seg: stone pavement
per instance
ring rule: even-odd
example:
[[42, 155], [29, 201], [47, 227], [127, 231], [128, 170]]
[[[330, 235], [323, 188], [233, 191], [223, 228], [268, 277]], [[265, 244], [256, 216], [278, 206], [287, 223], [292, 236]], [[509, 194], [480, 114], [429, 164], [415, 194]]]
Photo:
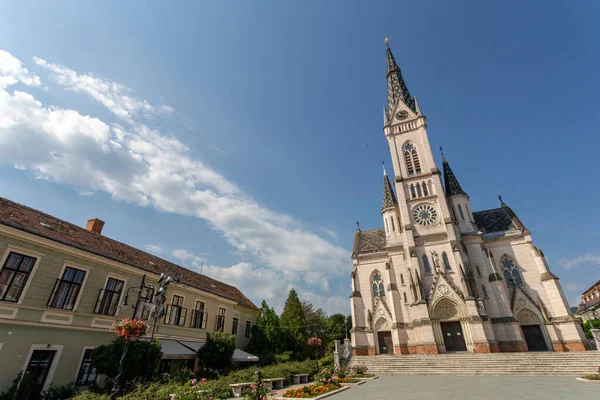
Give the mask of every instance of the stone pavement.
[[580, 382], [573, 377], [543, 377], [537, 376], [527, 377], [505, 376], [383, 376], [333, 396], [330, 400], [390, 400], [394, 399], [411, 400], [511, 400], [571, 400], [600, 400], [600, 384]]

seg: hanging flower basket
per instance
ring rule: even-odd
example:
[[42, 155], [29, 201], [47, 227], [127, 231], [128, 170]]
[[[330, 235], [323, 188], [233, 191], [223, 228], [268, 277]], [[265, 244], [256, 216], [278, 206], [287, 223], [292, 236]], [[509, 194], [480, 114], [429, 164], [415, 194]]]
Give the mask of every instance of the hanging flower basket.
[[316, 337], [312, 337], [308, 338], [307, 343], [309, 345], [314, 347], [318, 347], [322, 345], [322, 340], [319, 338], [315, 336]]
[[113, 324], [112, 328], [118, 336], [124, 338], [127, 342], [131, 341], [135, 342], [141, 337], [145, 335], [149, 330], [150, 327], [146, 321], [131, 319], [126, 318], [117, 323]]

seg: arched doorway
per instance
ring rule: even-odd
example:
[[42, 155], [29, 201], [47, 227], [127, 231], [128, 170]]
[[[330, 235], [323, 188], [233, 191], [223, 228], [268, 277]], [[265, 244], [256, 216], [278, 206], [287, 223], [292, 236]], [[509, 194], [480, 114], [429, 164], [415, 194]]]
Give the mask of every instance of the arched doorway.
[[434, 335], [439, 348], [444, 352], [448, 352], [465, 351], [469, 350], [469, 327], [465, 322], [466, 314], [464, 309], [451, 300], [446, 298], [438, 302], [433, 308], [432, 319], [434, 322]]
[[394, 354], [394, 349], [391, 331], [389, 322], [386, 318], [382, 317], [377, 320], [375, 326], [376, 336], [378, 347], [378, 354]]
[[549, 349], [545, 332], [545, 327], [543, 327], [539, 316], [531, 310], [527, 308], [523, 308], [518, 312], [517, 317], [526, 343], [529, 351], [548, 351]]

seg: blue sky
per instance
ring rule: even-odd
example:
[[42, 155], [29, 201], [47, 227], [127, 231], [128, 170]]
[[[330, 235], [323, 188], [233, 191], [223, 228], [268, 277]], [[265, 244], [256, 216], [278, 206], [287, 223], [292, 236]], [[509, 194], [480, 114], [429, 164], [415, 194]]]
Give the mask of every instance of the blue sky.
[[470, 199], [473, 211], [497, 207], [499, 193], [533, 233], [534, 243], [543, 250], [572, 303], [600, 274], [600, 229], [596, 197], [600, 194], [598, 173], [600, 64], [598, 6], [594, 1], [548, 2], [352, 2], [348, 1], [256, 2], [111, 2], [42, 1], [22, 3], [0, 3], [0, 108], [0, 195], [81, 225], [92, 216], [106, 220], [105, 235], [149, 251], [242, 288], [257, 304], [263, 297], [279, 309], [290, 286], [329, 312], [349, 312], [350, 252], [356, 219], [364, 229], [381, 226], [381, 160], [390, 161], [382, 129], [382, 106], [386, 100], [384, 36], [392, 37], [390, 43], [412, 94], [417, 96], [428, 121], [430, 140], [440, 166], [439, 143]]

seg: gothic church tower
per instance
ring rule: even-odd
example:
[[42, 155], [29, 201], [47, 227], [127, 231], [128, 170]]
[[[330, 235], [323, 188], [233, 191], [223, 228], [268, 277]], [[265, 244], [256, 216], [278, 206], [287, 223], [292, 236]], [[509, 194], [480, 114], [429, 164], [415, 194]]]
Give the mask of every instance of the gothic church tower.
[[583, 349], [581, 329], [574, 321], [556, 276], [551, 274], [542, 252], [533, 245], [529, 232], [511, 209], [503, 201], [500, 208], [473, 213], [466, 194], [443, 154], [444, 188], [440, 170], [436, 167], [427, 133], [426, 119], [417, 102], [410, 92], [386, 40], [387, 106], [384, 110], [384, 133], [390, 148], [393, 170], [392, 181], [384, 168], [382, 219], [384, 227], [363, 231], [357, 226], [354, 243], [351, 304], [353, 321], [352, 337], [355, 354], [378, 354], [437, 353], [449, 351], [492, 352], [539, 350], [571, 351]]

